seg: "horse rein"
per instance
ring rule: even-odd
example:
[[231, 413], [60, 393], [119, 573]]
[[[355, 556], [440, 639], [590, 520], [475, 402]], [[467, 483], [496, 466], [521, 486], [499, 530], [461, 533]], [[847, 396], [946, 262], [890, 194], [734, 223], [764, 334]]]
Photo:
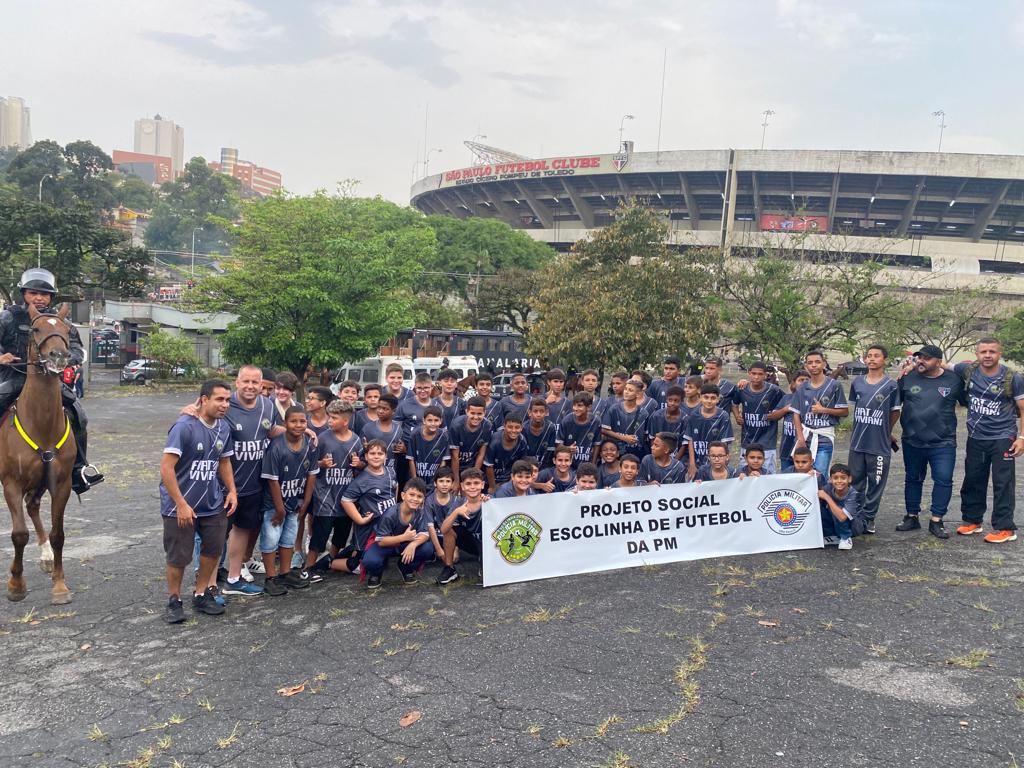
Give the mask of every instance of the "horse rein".
[[30, 341], [37, 355], [37, 360], [14, 363], [7, 363], [2, 365], [17, 369], [24, 369], [26, 375], [30, 366], [40, 369], [52, 375], [59, 375], [59, 373], [50, 370], [46, 362], [42, 359], [43, 355], [41, 347], [51, 338], [57, 337], [63, 342], [65, 350], [70, 353], [70, 346], [68, 338], [59, 331], [55, 330], [45, 335], [39, 342], [35, 338], [36, 323], [43, 319], [56, 321], [53, 324], [55, 329], [58, 322], [68, 328], [68, 322], [64, 319], [51, 314], [41, 314], [29, 323], [29, 328], [31, 332]]

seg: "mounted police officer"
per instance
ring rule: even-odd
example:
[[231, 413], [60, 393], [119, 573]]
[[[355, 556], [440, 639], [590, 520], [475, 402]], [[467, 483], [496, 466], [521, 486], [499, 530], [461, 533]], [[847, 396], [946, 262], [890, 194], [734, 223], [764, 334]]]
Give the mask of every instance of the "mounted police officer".
[[[33, 267], [23, 273], [18, 286], [22, 296], [22, 303], [12, 305], [0, 313], [0, 414], [5, 413], [17, 399], [25, 382], [25, 367], [15, 364], [27, 361], [31, 334], [28, 307], [29, 303], [40, 313], [55, 314], [51, 304], [57, 293], [55, 276], [47, 270]], [[93, 465], [88, 464], [86, 457], [87, 436], [86, 432], [87, 420], [84, 410], [74, 391], [62, 383], [62, 397], [76, 440], [78, 452], [72, 476], [72, 489], [80, 494], [102, 481], [103, 477]], [[69, 325], [70, 365], [82, 364], [85, 355], [80, 336], [74, 325]]]

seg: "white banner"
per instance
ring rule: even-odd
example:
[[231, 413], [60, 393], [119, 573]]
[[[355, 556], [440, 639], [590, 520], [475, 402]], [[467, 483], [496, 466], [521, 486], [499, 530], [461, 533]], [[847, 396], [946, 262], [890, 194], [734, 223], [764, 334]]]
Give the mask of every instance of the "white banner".
[[483, 505], [483, 570], [485, 586], [652, 564], [775, 551], [822, 548], [823, 540], [816, 480], [809, 475], [787, 474], [745, 479], [593, 491], [548, 494], [490, 500]]

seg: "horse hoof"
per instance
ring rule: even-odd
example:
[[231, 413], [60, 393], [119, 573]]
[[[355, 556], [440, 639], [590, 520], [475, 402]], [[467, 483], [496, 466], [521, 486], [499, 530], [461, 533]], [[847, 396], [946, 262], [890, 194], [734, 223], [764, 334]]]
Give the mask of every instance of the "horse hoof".
[[73, 599], [73, 593], [70, 591], [59, 593], [53, 593], [51, 599], [51, 604], [56, 605], [63, 605], [71, 603]]
[[40, 558], [39, 565], [42, 571], [47, 574], [52, 573], [54, 565], [54, 554], [51, 546], [48, 541], [40, 546]]
[[18, 602], [23, 601], [27, 594], [27, 590], [16, 591], [9, 588], [7, 595], [9, 601], [14, 602]]

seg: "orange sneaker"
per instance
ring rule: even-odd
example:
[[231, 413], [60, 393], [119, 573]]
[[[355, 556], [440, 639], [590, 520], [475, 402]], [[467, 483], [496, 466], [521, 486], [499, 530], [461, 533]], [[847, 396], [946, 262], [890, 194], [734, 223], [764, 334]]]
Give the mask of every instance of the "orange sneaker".
[[984, 538], [985, 541], [991, 543], [1003, 543], [1017, 540], [1017, 536], [1014, 530], [999, 530], [987, 534]]
[[957, 528], [956, 532], [960, 535], [969, 535], [977, 533], [981, 533], [983, 529], [981, 524], [965, 523]]

